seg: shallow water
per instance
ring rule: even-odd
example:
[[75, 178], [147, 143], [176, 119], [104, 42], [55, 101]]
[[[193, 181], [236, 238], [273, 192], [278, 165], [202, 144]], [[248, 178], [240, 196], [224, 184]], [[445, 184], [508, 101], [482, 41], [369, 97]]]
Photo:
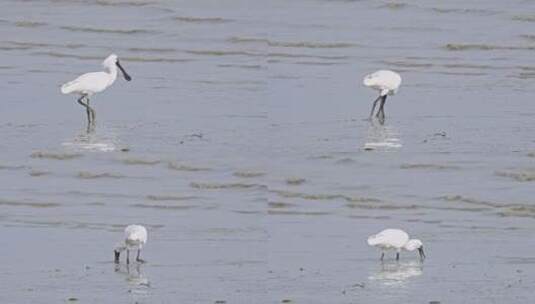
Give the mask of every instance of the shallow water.
[[[0, 25], [0, 88], [4, 92], [0, 110], [0, 220], [1, 230], [0, 303], [75, 301], [87, 303], [281, 303], [385, 303], [414, 302], [526, 303], [533, 299], [535, 261], [533, 253], [535, 158], [535, 107], [530, 94], [535, 73], [531, 57], [535, 47], [533, 3], [525, 1], [450, 1], [442, 4], [425, 1], [232, 1], [223, 5], [218, 1], [3, 1]], [[83, 72], [99, 70], [101, 60], [111, 52], [118, 53], [133, 82], [117, 81], [113, 87], [91, 99], [98, 117], [95, 133], [86, 133], [85, 114], [72, 96], [61, 96], [58, 86]], [[412, 253], [403, 253], [401, 262], [378, 263], [379, 253], [365, 244], [366, 237], [386, 227], [402, 227], [425, 242], [428, 259], [421, 265]], [[404, 79], [399, 93], [387, 100], [385, 125], [366, 121], [375, 93], [361, 86], [362, 76], [381, 67], [399, 71]], [[142, 265], [113, 265], [112, 249], [125, 225], [139, 222], [149, 228], [149, 242], [142, 254], [149, 262]]]

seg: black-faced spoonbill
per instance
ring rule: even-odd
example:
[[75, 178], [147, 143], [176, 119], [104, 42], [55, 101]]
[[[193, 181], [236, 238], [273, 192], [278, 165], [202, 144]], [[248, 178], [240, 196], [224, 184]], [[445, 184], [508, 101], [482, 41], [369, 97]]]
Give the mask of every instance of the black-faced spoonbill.
[[116, 54], [111, 54], [104, 60], [102, 64], [105, 70], [101, 72], [93, 72], [84, 74], [72, 81], [66, 83], [61, 86], [61, 92], [64, 94], [70, 94], [72, 93], [80, 95], [80, 98], [76, 101], [86, 108], [87, 116], [89, 125], [93, 124], [95, 120], [95, 111], [89, 106], [89, 97], [96, 93], [101, 92], [113, 84], [117, 76], [117, 68], [119, 68], [124, 76], [125, 80], [130, 81], [131, 78], [121, 65]]
[[370, 236], [367, 241], [370, 246], [378, 247], [382, 250], [381, 261], [382, 261], [384, 257], [385, 251], [390, 250], [396, 250], [396, 260], [399, 260], [400, 251], [402, 250], [413, 251], [418, 249], [421, 260], [425, 259], [425, 255], [422, 242], [417, 239], [409, 239], [409, 235], [402, 230], [398, 229], [387, 229], [382, 231], [375, 235]]
[[144, 262], [140, 257], [140, 252], [142, 248], [147, 242], [147, 231], [145, 227], [140, 225], [130, 225], [125, 228], [124, 233], [124, 240], [118, 243], [114, 249], [115, 259], [115, 263], [119, 263], [120, 253], [126, 249], [127, 254], [126, 263], [128, 264], [130, 263], [129, 256], [130, 250], [137, 250], [136, 262]]
[[385, 113], [384, 115], [384, 106], [386, 99], [388, 95], [394, 95], [398, 90], [401, 84], [401, 76], [397, 73], [393, 71], [387, 70], [380, 70], [365, 76], [363, 83], [366, 86], [376, 90], [380, 92], [379, 97], [374, 101], [372, 109], [370, 115], [370, 119], [372, 118], [377, 102], [381, 100], [380, 108], [377, 112], [376, 117], [384, 122]]

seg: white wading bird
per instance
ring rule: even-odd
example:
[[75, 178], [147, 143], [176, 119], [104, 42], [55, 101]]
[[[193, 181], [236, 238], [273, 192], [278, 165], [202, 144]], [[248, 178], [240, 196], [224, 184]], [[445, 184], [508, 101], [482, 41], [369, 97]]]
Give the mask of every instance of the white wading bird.
[[147, 241], [147, 231], [145, 227], [140, 225], [130, 225], [125, 228], [124, 234], [124, 240], [118, 243], [114, 249], [115, 259], [115, 263], [119, 263], [120, 253], [126, 249], [127, 254], [126, 263], [129, 264], [129, 256], [130, 250], [137, 250], [136, 262], [144, 262], [140, 257], [140, 252], [143, 246]]
[[66, 83], [61, 86], [61, 92], [64, 94], [69, 94], [73, 93], [81, 96], [77, 101], [77, 102], [86, 108], [88, 124], [93, 124], [95, 120], [95, 111], [89, 106], [89, 97], [96, 93], [101, 92], [113, 84], [117, 76], [117, 68], [119, 68], [127, 81], [131, 81], [131, 78], [123, 68], [115, 54], [111, 54], [104, 60], [102, 64], [105, 70], [101, 72], [95, 72], [83, 74], [74, 80]]
[[366, 86], [376, 90], [380, 92], [379, 97], [374, 101], [372, 109], [370, 115], [370, 119], [372, 118], [377, 102], [381, 100], [380, 108], [377, 112], [376, 117], [384, 121], [385, 114], [384, 113], [384, 106], [386, 99], [388, 95], [394, 95], [398, 90], [401, 83], [401, 76], [397, 73], [393, 71], [387, 70], [380, 70], [365, 76], [363, 83]]
[[396, 250], [396, 260], [399, 260], [400, 251], [402, 250], [413, 251], [418, 249], [421, 261], [426, 258], [423, 248], [423, 245], [421, 241], [417, 239], [409, 239], [409, 235], [402, 230], [398, 229], [387, 229], [382, 231], [375, 235], [370, 236], [367, 241], [370, 246], [378, 247], [382, 250], [381, 261], [382, 261], [384, 257], [385, 251], [390, 250]]

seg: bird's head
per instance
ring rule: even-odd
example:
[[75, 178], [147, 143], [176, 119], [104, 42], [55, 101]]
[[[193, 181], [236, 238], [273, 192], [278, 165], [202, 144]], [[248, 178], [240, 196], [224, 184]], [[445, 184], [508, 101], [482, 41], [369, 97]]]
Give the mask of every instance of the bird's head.
[[115, 66], [119, 68], [124, 76], [125, 80], [129, 81], [132, 79], [131, 77], [125, 70], [120, 63], [120, 62], [117, 55], [115, 54], [111, 54], [104, 60], [102, 64], [103, 64], [104, 68], [111, 70]]
[[118, 60], [118, 56], [115, 54], [110, 54], [102, 63], [104, 67], [110, 67], [114, 65], [115, 65]]
[[363, 84], [368, 87], [372, 87], [376, 85], [376, 78], [374, 74], [369, 74], [364, 77]]
[[375, 245], [379, 244], [379, 241], [376, 235], [373, 235], [369, 237], [367, 241], [368, 245], [373, 246], [377, 246]]
[[426, 258], [425, 253], [423, 248], [423, 244], [420, 240], [416, 239], [410, 239], [404, 247], [406, 250], [411, 251], [418, 249], [420, 257], [422, 260]]

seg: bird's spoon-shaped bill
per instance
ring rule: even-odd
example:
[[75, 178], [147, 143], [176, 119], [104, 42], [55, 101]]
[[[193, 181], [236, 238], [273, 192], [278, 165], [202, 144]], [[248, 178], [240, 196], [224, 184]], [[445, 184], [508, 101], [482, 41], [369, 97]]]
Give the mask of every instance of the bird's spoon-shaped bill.
[[125, 80], [130, 81], [132, 78], [131, 77], [124, 69], [121, 65], [118, 59], [116, 63], [117, 66], [121, 71], [125, 79]]

